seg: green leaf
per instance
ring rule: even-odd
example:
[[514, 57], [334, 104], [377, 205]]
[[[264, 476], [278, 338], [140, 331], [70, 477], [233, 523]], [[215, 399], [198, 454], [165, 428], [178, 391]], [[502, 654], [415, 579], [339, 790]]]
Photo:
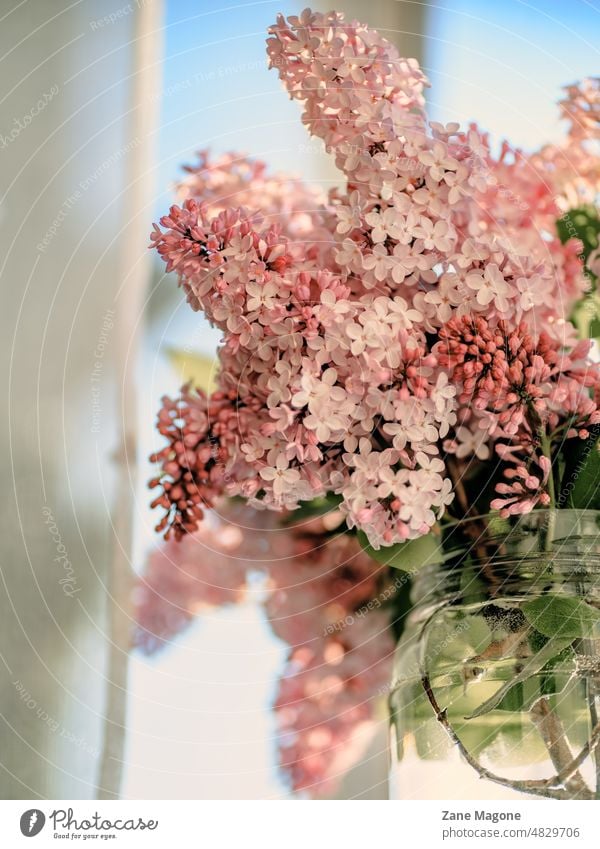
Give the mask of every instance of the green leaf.
[[294, 525], [300, 522], [336, 511], [343, 499], [342, 496], [328, 493], [324, 496], [318, 497], [305, 502], [301, 502], [297, 508], [289, 513], [284, 520], [282, 524], [289, 525]]
[[518, 682], [509, 689], [501, 700], [496, 706], [496, 710], [510, 712], [519, 712], [524, 710], [525, 697], [524, 694], [524, 682]]
[[537, 673], [558, 654], [566, 648], [571, 642], [571, 638], [554, 636], [544, 646], [541, 650], [526, 660], [520, 672], [514, 676], [502, 686], [488, 699], [479, 706], [467, 719], [473, 719], [499, 708], [508, 694], [515, 686], [524, 682]]
[[442, 562], [444, 556], [440, 537], [432, 532], [428, 534], [406, 542], [376, 550], [370, 545], [367, 536], [360, 530], [357, 537], [363, 549], [377, 562], [397, 568], [410, 573], [414, 573], [424, 566]]
[[190, 382], [195, 386], [210, 394], [215, 387], [218, 364], [216, 357], [208, 357], [199, 353], [173, 348], [167, 348], [166, 352], [170, 365], [179, 373], [181, 385]]
[[576, 437], [566, 440], [563, 450], [565, 469], [558, 499], [558, 506], [582, 509], [600, 510], [600, 449], [599, 426], [590, 427], [591, 435], [587, 439], [583, 440]]
[[548, 637], [542, 634], [538, 631], [534, 629], [529, 629], [528, 642], [530, 647], [534, 653], [539, 651], [548, 641]]
[[586, 262], [592, 251], [598, 246], [600, 230], [600, 219], [597, 208], [590, 205], [568, 210], [556, 223], [557, 231], [560, 239], [563, 244], [573, 238], [579, 239], [583, 246], [583, 258]]
[[[570, 319], [578, 329], [581, 338], [597, 338], [600, 334], [600, 302], [597, 291], [589, 292], [575, 304]], [[597, 278], [586, 268], [586, 273], [589, 279], [593, 282]]]
[[560, 695], [567, 687], [571, 679], [570, 675], [555, 676], [550, 674], [546, 674], [546, 670], [564, 660], [564, 656], [570, 649], [570, 643], [568, 648], [559, 653], [547, 663], [540, 679], [536, 676], [532, 676], [528, 680], [512, 686], [495, 709], [499, 711], [512, 712], [528, 712], [539, 699], [545, 696]]
[[588, 330], [588, 337], [592, 339], [600, 340], [600, 317], [595, 317], [590, 323]]
[[509, 520], [500, 516], [499, 512], [492, 511], [487, 520], [488, 531], [493, 536], [507, 536], [511, 529], [511, 524]]
[[588, 638], [600, 634], [600, 611], [588, 604], [582, 599], [574, 597], [549, 594], [531, 600], [522, 604], [522, 611], [528, 620], [536, 630], [549, 637], [567, 638], [572, 640], [576, 638]]
[[582, 338], [597, 338], [598, 334], [597, 321], [599, 317], [595, 291], [598, 278], [587, 265], [590, 256], [598, 247], [600, 243], [600, 218], [598, 210], [592, 204], [567, 211], [556, 223], [557, 233], [563, 245], [571, 239], [579, 239], [582, 247], [579, 256], [585, 267], [585, 275], [592, 284], [591, 288], [593, 291], [576, 304], [571, 315], [571, 320], [578, 329]]

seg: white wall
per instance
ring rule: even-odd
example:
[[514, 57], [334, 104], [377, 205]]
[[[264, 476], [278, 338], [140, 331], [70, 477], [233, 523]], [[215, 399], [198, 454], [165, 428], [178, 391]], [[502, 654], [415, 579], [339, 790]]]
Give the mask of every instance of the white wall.
[[[123, 377], [122, 338], [131, 338], [136, 316], [119, 288], [123, 276], [121, 235], [125, 226], [123, 198], [148, 141], [134, 136], [130, 117], [135, 26], [141, 15], [134, 0], [113, 20], [100, 20], [112, 10], [99, 0], [0, 3], [0, 62], [2, 108], [0, 122], [0, 212], [2, 227], [0, 262], [3, 295], [0, 336], [3, 362], [2, 415], [3, 485], [0, 626], [0, 732], [2, 739], [0, 798], [93, 798], [96, 792], [104, 730], [110, 600], [106, 588], [114, 553], [127, 539], [116, 539], [111, 512], [115, 481], [115, 453], [121, 442], [117, 387]], [[145, 262], [145, 240], [140, 240], [133, 252]]]

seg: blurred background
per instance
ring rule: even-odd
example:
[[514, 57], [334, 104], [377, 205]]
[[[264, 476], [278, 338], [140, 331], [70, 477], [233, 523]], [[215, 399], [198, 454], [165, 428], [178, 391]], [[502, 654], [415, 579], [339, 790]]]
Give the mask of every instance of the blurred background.
[[[267, 0], [222, 5], [198, 0], [105, 0], [0, 2], [0, 165], [3, 384], [2, 447], [4, 485], [0, 601], [0, 798], [289, 798], [295, 792], [278, 766], [276, 725], [271, 708], [288, 647], [271, 632], [263, 612], [264, 588], [258, 580], [236, 606], [207, 608], [155, 655], [131, 650], [132, 589], [158, 545], [145, 482], [152, 474], [146, 457], [161, 444], [152, 427], [162, 394], [175, 394], [183, 378], [199, 367], [209, 370], [219, 336], [186, 306], [179, 290], [146, 249], [150, 227], [173, 201], [172, 185], [198, 150], [243, 152], [267, 161], [274, 171], [291, 171], [326, 189], [339, 183], [328, 156], [304, 134], [298, 104], [290, 102], [265, 62], [264, 33], [278, 13], [298, 14], [302, 4]], [[480, 122], [498, 143], [504, 135], [526, 149], [561, 136], [555, 105], [562, 85], [599, 72], [600, 8], [597, 3], [463, 0], [437, 3], [342, 0], [335, 7], [381, 31], [406, 55], [418, 58], [433, 84], [427, 95], [432, 119]], [[342, 797], [386, 798], [385, 712], [372, 724], [362, 759], [330, 794]]]

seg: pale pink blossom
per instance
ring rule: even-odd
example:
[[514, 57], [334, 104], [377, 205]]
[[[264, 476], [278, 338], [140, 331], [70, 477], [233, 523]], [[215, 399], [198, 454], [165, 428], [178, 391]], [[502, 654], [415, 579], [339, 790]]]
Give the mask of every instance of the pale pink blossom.
[[[402, 59], [393, 45], [373, 30], [340, 14], [305, 11], [299, 16], [279, 17], [269, 31], [267, 55], [289, 93], [303, 107], [303, 123], [331, 152], [348, 188], [331, 190], [328, 200], [290, 176], [270, 175], [264, 164], [231, 154], [211, 162], [205, 153], [178, 187], [179, 201], [152, 231], [152, 246], [177, 277], [190, 304], [223, 332], [217, 392], [209, 398], [186, 389], [179, 400], [165, 400], [158, 427], [168, 443], [154, 455], [162, 470], [152, 484], [160, 491], [154, 503], [166, 511], [159, 528], [179, 536], [192, 530], [219, 494], [238, 495], [275, 510], [288, 509], [332, 491], [349, 526], [364, 531], [374, 546], [389, 545], [427, 533], [452, 500], [452, 483], [470, 460], [489, 463], [508, 441], [527, 447], [526, 462], [535, 462], [543, 435], [557, 450], [562, 439], [585, 438], [600, 416], [594, 391], [600, 369], [575, 345], [575, 330], [569, 320], [598, 263], [594, 252], [585, 270], [576, 238], [562, 244], [556, 222], [576, 206], [596, 203], [600, 179], [594, 147], [598, 140], [598, 84], [594, 79], [568, 87], [561, 108], [570, 128], [565, 141], [526, 155], [504, 142], [497, 147], [477, 125], [428, 123], [423, 92], [427, 82], [416, 61]], [[548, 481], [539, 477], [542, 504]], [[452, 455], [452, 462], [442, 460], [441, 449]]]
[[511, 292], [510, 288], [496, 264], [490, 263], [486, 267], [483, 273], [476, 272], [472, 272], [466, 276], [466, 285], [476, 292], [477, 309], [488, 307], [491, 304], [497, 308], [501, 313], [508, 309], [508, 301], [507, 296]]
[[271, 482], [274, 495], [279, 498], [290, 492], [300, 479], [300, 472], [296, 469], [290, 469], [284, 455], [280, 454], [277, 458], [276, 463], [274, 467], [265, 467], [260, 470], [260, 475], [263, 480]]

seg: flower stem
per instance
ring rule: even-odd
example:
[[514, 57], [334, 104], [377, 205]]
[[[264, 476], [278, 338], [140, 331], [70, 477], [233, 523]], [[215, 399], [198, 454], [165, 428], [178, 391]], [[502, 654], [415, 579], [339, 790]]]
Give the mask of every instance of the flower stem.
[[[547, 552], [551, 550], [554, 538], [554, 530], [556, 518], [555, 512], [556, 498], [554, 479], [554, 470], [552, 464], [552, 459], [551, 440], [544, 428], [541, 428], [540, 435], [542, 451], [551, 464], [548, 479], [548, 493], [550, 500], [548, 507], [548, 519], [543, 534], [543, 550]], [[551, 567], [551, 562], [547, 565]]]
[[578, 755], [565, 764], [556, 774], [547, 779], [537, 780], [512, 780], [493, 773], [478, 762], [460, 740], [448, 718], [446, 709], [442, 710], [433, 691], [429, 677], [426, 673], [422, 673], [421, 682], [425, 693], [437, 720], [447, 733], [451, 740], [465, 760], [478, 774], [482, 778], [511, 789], [516, 792], [541, 796], [554, 799], [593, 798], [584, 791], [579, 790], [576, 796], [566, 788], [566, 784], [573, 775], [579, 768], [585, 759], [600, 743], [600, 724], [594, 728], [589, 739]]
[[541, 435], [541, 445], [543, 453], [547, 458], [551, 464], [550, 473], [548, 477], [548, 493], [550, 500], [549, 509], [552, 510], [555, 508], [556, 500], [554, 477], [554, 470], [552, 464], [552, 459], [551, 440], [543, 428], [542, 430]]
[[[548, 751], [549, 755], [558, 775], [565, 774], [573, 759], [563, 726], [559, 718], [552, 709], [547, 698], [543, 697], [531, 708], [530, 715], [540, 734]], [[573, 770], [572, 774], [565, 776], [563, 784], [571, 799], [589, 799], [593, 797], [578, 770]]]

